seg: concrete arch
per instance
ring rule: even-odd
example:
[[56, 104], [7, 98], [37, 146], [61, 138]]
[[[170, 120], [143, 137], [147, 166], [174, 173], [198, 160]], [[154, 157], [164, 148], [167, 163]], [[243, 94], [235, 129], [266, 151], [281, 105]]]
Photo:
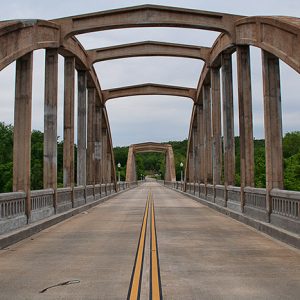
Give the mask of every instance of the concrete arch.
[[154, 5], [141, 5], [132, 7], [111, 10], [88, 14], [80, 15], [57, 19], [52, 20], [57, 24], [61, 25], [62, 29], [62, 38], [65, 39], [74, 35], [97, 31], [122, 28], [145, 27], [176, 27], [202, 29], [221, 32], [225, 32], [230, 35], [234, 35], [234, 22], [243, 17], [242, 16], [220, 13], [197, 10]]
[[13, 20], [0, 23], [0, 71], [20, 57], [34, 50], [45, 48], [59, 48], [60, 30], [59, 26], [51, 22], [39, 20]]
[[175, 163], [174, 159], [174, 155], [172, 147], [170, 144], [163, 144], [152, 142], [145, 142], [147, 143], [134, 144], [129, 147], [127, 162], [126, 167], [126, 182], [132, 182], [136, 181], [136, 175], [135, 154], [137, 153], [154, 152], [165, 153], [166, 168], [165, 179], [167, 181], [176, 181]]
[[137, 85], [105, 90], [102, 91], [104, 102], [106, 102], [111, 99], [130, 96], [143, 95], [168, 95], [184, 97], [190, 98], [194, 101], [196, 94], [196, 90], [192, 88], [188, 88], [173, 86], [156, 84], [150, 83], [146, 83], [148, 84]]
[[253, 45], [271, 53], [289, 65], [300, 74], [300, 19], [291, 17], [248, 17], [236, 22], [236, 45]]
[[133, 43], [95, 49], [89, 50], [87, 52], [90, 58], [92, 64], [103, 61], [115, 59], [124, 58], [144, 56], [164, 56], [183, 57], [196, 59], [200, 59], [207, 62], [209, 55], [210, 51], [210, 47], [203, 47], [180, 44], [169, 43], [152, 41], [145, 41], [143, 42]]

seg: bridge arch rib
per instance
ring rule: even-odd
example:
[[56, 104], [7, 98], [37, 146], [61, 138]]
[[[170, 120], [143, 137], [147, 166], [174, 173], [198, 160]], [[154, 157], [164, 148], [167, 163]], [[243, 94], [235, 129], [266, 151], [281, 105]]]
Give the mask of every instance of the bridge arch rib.
[[134, 144], [129, 146], [127, 162], [126, 167], [126, 182], [134, 182], [137, 180], [136, 175], [136, 170], [135, 155], [136, 153], [155, 152], [164, 153], [165, 155], [166, 168], [165, 169], [165, 180], [175, 182], [176, 180], [175, 163], [173, 149], [170, 144], [164, 144], [152, 142], [148, 142], [144, 143]]
[[148, 83], [146, 84], [136, 85], [106, 90], [102, 91], [104, 102], [106, 102], [111, 99], [123, 97], [133, 96], [140, 95], [167, 95], [183, 97], [189, 98], [194, 101], [196, 94], [196, 89], [174, 86], [164, 85], [158, 84]]
[[234, 22], [243, 17], [242, 16], [204, 11], [155, 5], [141, 5], [132, 7], [111, 10], [57, 19], [51, 20], [54, 22], [62, 26], [62, 38], [65, 39], [74, 35], [97, 31], [122, 28], [145, 27], [176, 27], [202, 29], [221, 32], [225, 32], [230, 35], [234, 35]]
[[164, 56], [183, 57], [196, 59], [200, 59], [204, 61], [208, 60], [210, 49], [209, 47], [203, 47], [180, 44], [169, 43], [152, 41], [145, 41], [143, 42], [133, 43], [95, 49], [89, 50], [87, 52], [90, 58], [91, 63], [94, 64], [94, 63], [108, 60], [133, 57], [146, 56]]

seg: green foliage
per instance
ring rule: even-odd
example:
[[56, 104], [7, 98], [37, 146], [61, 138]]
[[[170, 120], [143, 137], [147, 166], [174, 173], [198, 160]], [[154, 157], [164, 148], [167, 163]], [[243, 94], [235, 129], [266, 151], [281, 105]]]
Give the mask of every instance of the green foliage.
[[[283, 139], [284, 177], [285, 189], [300, 191], [300, 131], [294, 131], [286, 134]], [[8, 192], [12, 191], [13, 158], [13, 126], [0, 123], [0, 192]], [[34, 190], [43, 188], [43, 133], [39, 131], [33, 130], [31, 138], [31, 189]], [[165, 159], [163, 153], [141, 153], [136, 155], [137, 174], [139, 179], [141, 174], [148, 175], [161, 174], [163, 179], [165, 171]], [[266, 176], [265, 175], [265, 140], [254, 140], [255, 178], [255, 187], [265, 187]], [[171, 141], [167, 143], [172, 145], [174, 153], [176, 173], [177, 180], [180, 180], [180, 164], [182, 161], [185, 169], [185, 165], [187, 146], [187, 140], [181, 141]], [[116, 166], [121, 163], [120, 173], [122, 181], [126, 176], [126, 167], [128, 147], [115, 147], [114, 151]], [[58, 158], [57, 163], [58, 187], [63, 186], [63, 142], [57, 142], [57, 152]], [[240, 185], [240, 142], [239, 137], [235, 137], [236, 161], [236, 185]], [[76, 169], [76, 146], [74, 151], [75, 159], [75, 171]]]

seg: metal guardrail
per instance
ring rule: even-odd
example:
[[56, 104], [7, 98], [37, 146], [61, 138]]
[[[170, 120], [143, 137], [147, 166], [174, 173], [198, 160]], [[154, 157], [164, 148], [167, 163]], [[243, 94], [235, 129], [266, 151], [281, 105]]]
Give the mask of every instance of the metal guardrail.
[[265, 222], [269, 222], [275, 225], [296, 233], [300, 234], [300, 192], [275, 189], [271, 190], [269, 196], [271, 199], [271, 211], [268, 211], [267, 206], [267, 193], [266, 189], [249, 187], [245, 187], [243, 190], [239, 187], [233, 186], [229, 186], [193, 183], [189, 182], [185, 183], [179, 181], [173, 182], [164, 181], [164, 185], [171, 188], [183, 191], [194, 196], [223, 207], [227, 207], [227, 209], [233, 210]]

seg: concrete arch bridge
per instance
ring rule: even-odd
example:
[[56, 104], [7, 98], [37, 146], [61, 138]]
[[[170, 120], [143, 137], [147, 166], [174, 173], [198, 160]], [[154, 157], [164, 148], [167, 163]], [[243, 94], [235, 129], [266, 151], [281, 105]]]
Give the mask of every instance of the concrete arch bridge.
[[[145, 299], [252, 299], [298, 299], [300, 292], [300, 237], [300, 192], [284, 190], [283, 176], [281, 84], [279, 62], [283, 61], [299, 74], [300, 70], [300, 18], [285, 16], [247, 16], [155, 5], [137, 6], [49, 20], [12, 20], [0, 22], [0, 71], [16, 61], [14, 111], [13, 169], [13, 192], [0, 195], [0, 287], [2, 299], [39, 299], [43, 293], [51, 299], [70, 299]], [[169, 181], [140, 183], [131, 175], [126, 182], [117, 182], [112, 140], [106, 102], [130, 95], [178, 95], [194, 103], [189, 128], [184, 182], [176, 181], [170, 161]], [[97, 62], [139, 56], [167, 56], [193, 58], [205, 61], [196, 87], [173, 86], [150, 83], [102, 90], [94, 66]], [[212, 46], [207, 47], [151, 41], [143, 41], [103, 48], [85, 49], [76, 37], [80, 34], [107, 30], [139, 27], [170, 27], [212, 31], [220, 33]], [[31, 191], [30, 180], [32, 111], [33, 52], [39, 49], [45, 49], [43, 190]], [[266, 171], [266, 188], [256, 188], [254, 184], [254, 156], [250, 46], [261, 49], [263, 91]], [[63, 162], [63, 188], [57, 188], [57, 140], [58, 56], [64, 57]], [[233, 72], [237, 72], [238, 98], [238, 117], [240, 140], [240, 186], [235, 185], [235, 161], [233, 90]], [[77, 111], [77, 169], [75, 173], [74, 130], [74, 115]], [[260, 234], [257, 230], [261, 231], [295, 247], [288, 246]], [[237, 71], [232, 68], [232, 54], [237, 56]], [[171, 150], [167, 145], [166, 155], [171, 159]], [[78, 89], [74, 85], [76, 73], [78, 77]], [[132, 161], [135, 145], [130, 151]], [[28, 239], [32, 234], [48, 229]], [[230, 216], [238, 222], [224, 216], [220, 213]], [[68, 222], [59, 222], [72, 217]], [[75, 105], [75, 94], [79, 101]]]

